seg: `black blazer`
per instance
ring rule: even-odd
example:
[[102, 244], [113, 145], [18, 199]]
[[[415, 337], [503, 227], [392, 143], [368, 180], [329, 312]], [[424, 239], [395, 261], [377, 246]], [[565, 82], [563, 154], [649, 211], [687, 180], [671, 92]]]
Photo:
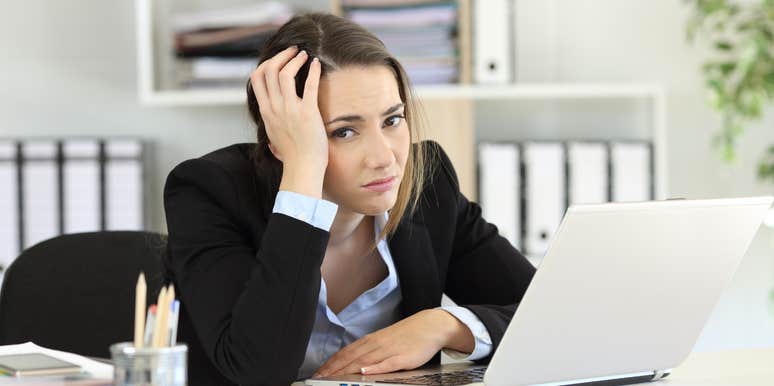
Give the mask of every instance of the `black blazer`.
[[[251, 157], [255, 144], [236, 144], [181, 163], [168, 176], [163, 194], [169, 234], [167, 256], [164, 261], [167, 280], [173, 282], [182, 305], [178, 340], [189, 345], [189, 385], [286, 385], [295, 380], [312, 331], [321, 278], [320, 268], [326, 249], [329, 233], [292, 217], [271, 213], [279, 182], [258, 174]], [[388, 242], [398, 274], [403, 298], [401, 308], [404, 317], [439, 305], [444, 292], [456, 303], [471, 310], [485, 325], [496, 349], [535, 271], [532, 265], [498, 233], [497, 228], [483, 219], [479, 205], [468, 201], [460, 192], [456, 175], [450, 161], [438, 144], [425, 141], [433, 166], [416, 211], [412, 217], [406, 216]], [[476, 362], [488, 363], [492, 354]], [[439, 353], [430, 362], [439, 363]]]

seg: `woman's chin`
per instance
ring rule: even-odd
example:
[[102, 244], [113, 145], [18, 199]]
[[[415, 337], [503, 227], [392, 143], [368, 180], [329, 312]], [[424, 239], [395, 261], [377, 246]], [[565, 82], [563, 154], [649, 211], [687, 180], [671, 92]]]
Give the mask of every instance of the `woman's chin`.
[[373, 216], [381, 215], [389, 210], [394, 206], [396, 201], [395, 197], [385, 198], [374, 198], [365, 202], [361, 205], [358, 211], [359, 212], [366, 215]]

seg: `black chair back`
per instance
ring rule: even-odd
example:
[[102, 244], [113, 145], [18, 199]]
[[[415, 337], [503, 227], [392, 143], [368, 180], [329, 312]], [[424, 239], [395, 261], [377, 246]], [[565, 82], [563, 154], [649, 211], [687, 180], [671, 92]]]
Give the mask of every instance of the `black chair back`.
[[145, 273], [148, 290], [147, 304], [154, 303], [163, 281], [161, 259], [166, 250], [165, 238], [160, 234], [137, 231], [107, 231], [64, 235], [44, 241], [25, 250], [6, 270], [0, 295], [0, 345], [23, 343], [28, 341], [49, 348], [71, 352], [86, 356], [109, 358], [109, 346], [113, 343], [133, 340], [135, 293], [136, 282], [140, 271]]

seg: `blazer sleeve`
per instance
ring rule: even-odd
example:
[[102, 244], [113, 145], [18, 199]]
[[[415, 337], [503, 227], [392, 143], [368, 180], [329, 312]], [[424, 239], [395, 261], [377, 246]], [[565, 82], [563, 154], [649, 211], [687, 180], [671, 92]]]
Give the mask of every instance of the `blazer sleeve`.
[[254, 246], [251, 227], [239, 223], [241, 207], [233, 175], [217, 163], [202, 158], [184, 161], [170, 173], [165, 186], [164, 200], [169, 236], [167, 269], [171, 271], [180, 299], [186, 307], [196, 333], [208, 357], [221, 373], [235, 383], [253, 385], [293, 383], [302, 362], [313, 326], [320, 285], [320, 267], [330, 233], [304, 222], [280, 213], [272, 213], [268, 219], [258, 247]]
[[460, 192], [458, 179], [451, 162], [440, 146], [435, 145], [440, 171], [435, 174], [440, 183], [448, 183], [453, 193], [456, 221], [452, 249], [446, 279], [445, 293], [456, 303], [469, 309], [479, 318], [486, 328], [492, 341], [492, 350], [486, 357], [476, 360], [475, 363], [488, 363], [499, 344], [509, 323], [535, 272], [534, 266], [506, 239], [499, 235], [497, 227], [481, 217], [481, 208], [476, 202], [471, 202]]

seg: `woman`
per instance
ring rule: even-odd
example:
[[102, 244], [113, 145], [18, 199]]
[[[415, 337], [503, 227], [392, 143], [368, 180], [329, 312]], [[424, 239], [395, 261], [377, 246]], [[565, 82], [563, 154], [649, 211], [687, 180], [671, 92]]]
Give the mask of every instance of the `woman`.
[[[480, 216], [480, 208], [460, 194], [457, 178], [448, 158], [435, 142], [420, 142], [416, 104], [404, 70], [374, 35], [348, 20], [327, 14], [314, 13], [293, 17], [267, 43], [247, 86], [248, 108], [257, 126], [257, 144], [236, 144], [179, 164], [169, 175], [164, 193], [169, 235], [166, 275], [175, 285], [182, 304], [179, 340], [189, 344], [189, 384], [284, 384], [311, 376], [361, 372], [371, 374], [416, 368], [428, 362], [438, 363], [440, 349], [482, 363], [488, 362], [533, 275], [534, 267]], [[461, 306], [439, 308], [443, 292]]]

